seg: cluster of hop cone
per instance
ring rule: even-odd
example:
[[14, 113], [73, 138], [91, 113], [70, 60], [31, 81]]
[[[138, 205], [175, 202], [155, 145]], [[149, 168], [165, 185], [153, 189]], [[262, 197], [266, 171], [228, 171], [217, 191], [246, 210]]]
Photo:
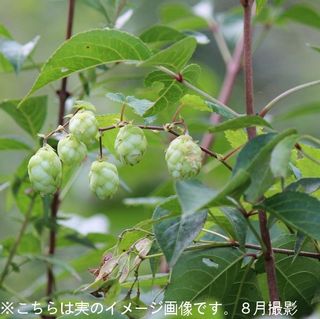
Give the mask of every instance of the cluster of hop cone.
[[[79, 107], [79, 109], [71, 118], [68, 125], [68, 130], [63, 138], [58, 141], [57, 152], [45, 141], [43, 146], [31, 158], [28, 165], [28, 170], [29, 176], [33, 189], [44, 195], [55, 193], [61, 184], [62, 178], [62, 165], [71, 166], [81, 163], [86, 157], [87, 153], [87, 147], [95, 142], [99, 134], [99, 129], [97, 120], [94, 111]], [[200, 148], [193, 140], [191, 136], [183, 134], [174, 139], [170, 144], [166, 152], [165, 157], [169, 172], [174, 179], [183, 179], [190, 178], [198, 174], [200, 170], [202, 161], [202, 152]], [[120, 128], [114, 143], [116, 156], [123, 164], [134, 165], [141, 161], [147, 148], [147, 140], [143, 131], [140, 127], [129, 123]], [[117, 167], [101, 157], [91, 164], [89, 175], [89, 185], [91, 190], [101, 199], [110, 198], [116, 193], [119, 186], [119, 177]]]

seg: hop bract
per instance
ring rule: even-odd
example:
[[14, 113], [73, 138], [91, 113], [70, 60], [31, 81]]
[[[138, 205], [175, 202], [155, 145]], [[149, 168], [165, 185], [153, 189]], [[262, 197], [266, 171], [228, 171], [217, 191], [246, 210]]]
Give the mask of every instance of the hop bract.
[[71, 118], [69, 125], [69, 131], [80, 141], [87, 145], [88, 145], [92, 144], [95, 140], [98, 134], [98, 123], [95, 116], [93, 112], [89, 111], [82, 111], [84, 110], [80, 111]]
[[176, 179], [185, 179], [193, 177], [198, 174], [201, 168], [202, 162], [202, 152], [200, 147], [193, 141], [192, 137], [185, 135], [181, 135], [172, 141], [167, 149], [165, 158], [167, 163], [168, 169], [172, 177]]
[[86, 156], [87, 152], [87, 149], [85, 144], [76, 139], [71, 133], [60, 140], [57, 147], [57, 151], [60, 158], [63, 163], [67, 165], [77, 164], [83, 161]]
[[128, 124], [120, 129], [115, 141], [115, 150], [120, 160], [125, 164], [134, 165], [140, 162], [146, 150], [147, 146], [147, 141], [143, 131], [141, 128]]
[[37, 151], [37, 153], [31, 157], [28, 166], [28, 172], [30, 180], [34, 189], [44, 195], [47, 194], [54, 194], [61, 183], [62, 173], [62, 167], [61, 162], [59, 158], [51, 146], [45, 145]]
[[115, 194], [118, 188], [119, 184], [119, 179], [118, 172], [116, 166], [111, 163], [101, 160], [97, 160], [92, 163], [91, 168], [89, 174], [89, 179], [90, 189], [96, 194], [98, 198], [103, 199], [111, 197]]

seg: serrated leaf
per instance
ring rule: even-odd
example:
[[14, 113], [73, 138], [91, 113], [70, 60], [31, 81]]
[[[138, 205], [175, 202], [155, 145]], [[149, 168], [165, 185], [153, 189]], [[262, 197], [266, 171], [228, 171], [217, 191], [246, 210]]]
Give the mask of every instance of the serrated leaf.
[[138, 38], [123, 31], [108, 29], [103, 29], [99, 30], [92, 30], [77, 34], [62, 44], [51, 56], [44, 65], [36, 81], [27, 96], [28, 96], [47, 84], [67, 76], [75, 72], [87, 69], [96, 66], [108, 63], [123, 62], [140, 62], [145, 60], [150, 57], [151, 53], [147, 46]]
[[315, 192], [320, 189], [320, 178], [302, 178], [297, 181], [292, 183], [287, 186], [285, 190], [288, 191], [297, 191], [304, 192], [308, 194]]
[[250, 115], [248, 116], [242, 116], [232, 119], [226, 121], [221, 123], [214, 126], [209, 127], [209, 131], [212, 132], [219, 132], [229, 130], [234, 130], [251, 127], [254, 126], [263, 126], [270, 127], [269, 123], [259, 116], [254, 115]]
[[319, 215], [320, 207], [320, 201], [317, 199], [307, 194], [299, 192], [285, 191], [287, 192], [280, 193], [264, 200], [259, 206], [263, 208], [293, 228], [308, 236], [317, 240], [320, 240], [320, 213]]
[[[36, 138], [38, 133], [42, 127], [44, 123], [46, 117], [47, 109], [47, 96], [40, 96], [27, 99], [21, 104], [21, 100], [5, 100], [0, 103], [0, 109], [4, 110], [8, 114], [12, 117], [17, 124], [34, 138]], [[20, 105], [18, 109], [19, 103]]]
[[216, 249], [188, 252], [184, 253], [173, 269], [170, 283], [165, 293], [165, 300], [192, 301], [206, 300], [208, 298], [213, 298], [222, 302], [228, 295], [232, 286], [237, 280], [237, 276], [241, 269], [241, 264], [243, 256], [238, 249], [222, 248], [214, 248]]
[[[161, 71], [154, 71], [147, 76], [145, 80], [145, 85], [151, 88], [154, 83], [159, 82], [163, 84], [164, 86], [159, 93], [159, 95], [155, 101], [153, 101], [153, 106], [143, 115], [148, 116], [155, 115], [167, 107], [179, 101], [179, 100], [183, 95], [186, 91], [186, 87], [174, 79], [170, 76], [166, 74]], [[182, 70], [182, 74], [185, 79], [193, 83], [195, 82], [198, 76], [200, 69], [198, 65], [192, 64], [187, 66]]]
[[179, 71], [185, 66], [192, 56], [196, 48], [197, 43], [195, 39], [191, 37], [187, 37], [175, 43], [169, 47], [153, 55], [148, 59], [140, 64], [143, 66], [164, 66], [172, 70]]
[[285, 138], [276, 145], [271, 154], [270, 166], [274, 177], [283, 177], [283, 178], [287, 177], [288, 173], [289, 165], [291, 154], [291, 152], [299, 137], [299, 136], [295, 134]]
[[139, 35], [140, 39], [146, 43], [161, 43], [161, 44], [178, 41], [186, 37], [186, 35], [179, 31], [171, 27], [164, 25], [154, 25], [146, 30]]
[[30, 150], [31, 148], [29, 145], [20, 140], [16, 138], [10, 137], [11, 138], [5, 137], [0, 137], [0, 151], [5, 150]]
[[[289, 300], [296, 301], [297, 307], [297, 315], [300, 317], [309, 314], [312, 308], [310, 303], [317, 294], [320, 283], [320, 265], [318, 260], [300, 256], [288, 256], [281, 254], [276, 254], [275, 261], [275, 265], [277, 273], [277, 278], [280, 296], [281, 300]], [[288, 236], [283, 236], [273, 242], [274, 246], [285, 249], [294, 249], [295, 237], [294, 235], [286, 235]], [[310, 251], [311, 246], [304, 249]]]
[[[154, 210], [153, 219], [156, 220], [161, 219], [161, 221], [154, 224], [154, 230], [157, 241], [166, 258], [167, 261], [171, 267], [175, 264], [186, 247], [191, 244], [194, 239], [200, 232], [205, 222], [207, 215], [206, 211], [201, 211], [196, 214], [186, 215], [187, 214], [177, 215], [164, 206], [160, 205]], [[171, 201], [177, 201], [174, 197]]]
[[240, 130], [236, 131], [228, 130], [230, 131], [225, 131], [224, 134], [229, 143], [234, 150], [247, 142], [247, 135], [244, 130]]
[[260, 135], [249, 141], [242, 149], [238, 155], [237, 158], [236, 164], [233, 170], [233, 175], [240, 169], [244, 170], [250, 174], [251, 179], [251, 183], [245, 194], [247, 200], [253, 202], [259, 198], [273, 183], [273, 176], [271, 172], [270, 165], [271, 152], [278, 143], [286, 137], [296, 133], [295, 130], [288, 130], [278, 134], [272, 133]]
[[14, 68], [14, 70], [18, 73], [27, 57], [31, 54], [38, 42], [40, 38], [41, 37], [37, 36], [29, 42], [23, 45], [11, 39], [0, 39], [0, 51], [3, 56], [9, 61]]
[[281, 18], [286, 18], [305, 25], [308, 26], [320, 29], [320, 15], [315, 9], [310, 6], [303, 4], [297, 4], [290, 7], [282, 14]]

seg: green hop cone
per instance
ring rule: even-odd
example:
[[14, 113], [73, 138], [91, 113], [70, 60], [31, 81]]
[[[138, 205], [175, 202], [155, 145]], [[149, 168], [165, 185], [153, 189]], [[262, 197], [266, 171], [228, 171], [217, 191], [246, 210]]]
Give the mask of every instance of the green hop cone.
[[98, 123], [95, 116], [93, 112], [89, 111], [80, 111], [74, 115], [71, 119], [69, 125], [69, 131], [80, 141], [87, 145], [88, 145], [92, 144], [95, 140], [98, 134]]
[[44, 195], [47, 194], [51, 194], [55, 193], [58, 187], [60, 186], [62, 177], [62, 167], [60, 159], [51, 146], [45, 145], [37, 151], [35, 155], [32, 156], [28, 164], [28, 172], [31, 183], [34, 189]]
[[197, 175], [201, 169], [202, 163], [202, 152], [200, 147], [193, 141], [192, 137], [185, 135], [181, 135], [172, 141], [169, 146], [166, 152], [165, 158], [167, 163], [168, 169], [172, 177], [176, 179], [186, 179], [191, 178]]
[[92, 163], [91, 168], [89, 174], [89, 181], [90, 189], [96, 194], [99, 199], [103, 199], [112, 197], [116, 192], [118, 188], [119, 184], [119, 179], [118, 172], [116, 166], [111, 163], [101, 160], [97, 160]]
[[85, 144], [76, 139], [71, 133], [60, 140], [57, 147], [57, 151], [59, 156], [61, 160], [64, 164], [69, 165], [77, 164], [82, 162], [86, 156], [87, 152], [87, 148]]
[[142, 129], [138, 127], [128, 124], [120, 129], [118, 133], [114, 144], [116, 153], [122, 163], [128, 164], [130, 165], [134, 165], [140, 162], [146, 150], [147, 146], [147, 141], [144, 133]]

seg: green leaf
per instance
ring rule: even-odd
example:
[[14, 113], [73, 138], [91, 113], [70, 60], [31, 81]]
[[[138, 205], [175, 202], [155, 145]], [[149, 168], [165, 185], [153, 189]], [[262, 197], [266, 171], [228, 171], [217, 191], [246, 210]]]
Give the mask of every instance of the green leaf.
[[123, 62], [138, 62], [143, 61], [150, 57], [151, 53], [145, 44], [138, 38], [125, 32], [109, 29], [102, 29], [100, 30], [92, 30], [77, 34], [62, 44], [52, 55], [44, 65], [39, 76], [27, 96], [28, 96], [47, 84], [67, 76], [70, 74], [96, 66], [108, 63]]
[[154, 25], [146, 30], [139, 36], [141, 40], [148, 44], [153, 43], [159, 43], [163, 44], [171, 42], [175, 42], [180, 40], [186, 37], [186, 35], [179, 31], [171, 27], [163, 25]]
[[288, 173], [289, 163], [291, 155], [291, 152], [299, 137], [299, 136], [295, 134], [289, 136], [285, 138], [276, 145], [271, 154], [270, 167], [274, 177], [283, 177], [283, 178], [287, 177]]
[[[154, 276], [150, 275], [139, 275], [139, 286], [148, 288], [153, 286], [155, 285], [160, 286], [164, 286], [167, 284], [169, 277], [169, 275], [164, 273], [159, 273]], [[129, 278], [123, 283], [121, 283], [121, 286], [125, 288], [130, 288], [132, 285], [135, 279], [136, 278]]]
[[121, 93], [111, 93], [111, 92], [106, 94], [106, 97], [115, 102], [121, 103], [123, 106], [124, 104], [135, 112], [137, 115], [142, 116], [152, 107], [154, 103], [146, 99], [139, 99], [133, 96], [125, 96]]
[[296, 133], [295, 130], [288, 130], [278, 134], [271, 133], [260, 135], [249, 141], [240, 152], [238, 155], [236, 164], [233, 170], [233, 174], [237, 173], [239, 169], [247, 171], [250, 175], [251, 179], [251, 183], [245, 194], [247, 200], [253, 202], [261, 197], [261, 195], [273, 184], [273, 176], [271, 172], [270, 165], [271, 152], [278, 143], [286, 137]]
[[[167, 209], [165, 206], [160, 205], [154, 210], [153, 219], [156, 220], [161, 219], [161, 222], [155, 223], [154, 226], [154, 232], [158, 243], [166, 258], [166, 259], [170, 266], [174, 266], [177, 261], [186, 247], [191, 244], [194, 239], [200, 232], [205, 222], [207, 215], [206, 211], [201, 211], [196, 214], [186, 215], [187, 214], [178, 215], [172, 214], [172, 211]], [[177, 201], [174, 197], [171, 201]]]
[[206, 104], [212, 109], [212, 111], [222, 116], [223, 118], [228, 119], [232, 119], [236, 118], [236, 115], [228, 110], [229, 109], [224, 108], [220, 105], [219, 104], [207, 101], [206, 100]]
[[212, 132], [219, 132], [229, 130], [235, 130], [243, 128], [246, 128], [254, 126], [263, 126], [270, 127], [270, 124], [264, 120], [264, 119], [259, 116], [254, 115], [251, 115], [247, 116], [243, 116], [228, 120], [214, 126], [209, 127], [209, 131]]
[[148, 59], [140, 64], [143, 66], [164, 66], [175, 71], [179, 71], [185, 66], [192, 56], [196, 48], [197, 42], [193, 37], [186, 37], [167, 48], [153, 55]]
[[185, 252], [174, 267], [172, 272], [171, 281], [165, 293], [165, 300], [190, 301], [204, 300], [213, 298], [222, 302], [227, 296], [231, 289], [233, 283], [237, 282], [237, 276], [241, 269], [241, 264], [243, 256], [238, 249], [222, 248], [217, 248], [199, 251]]
[[297, 181], [292, 183], [287, 186], [285, 190], [288, 191], [296, 191], [303, 192], [309, 194], [313, 193], [320, 189], [320, 178], [302, 178]]
[[[165, 109], [166, 107], [171, 106], [178, 101], [183, 95], [186, 91], [186, 87], [182, 84], [177, 81], [170, 76], [166, 74], [161, 71], [154, 71], [147, 76], [145, 80], [145, 85], [150, 88], [155, 83], [160, 82], [165, 86], [160, 90], [159, 95], [155, 101], [153, 101], [153, 106], [143, 116], [151, 116], [156, 114]], [[196, 80], [200, 71], [199, 65], [192, 64], [187, 66], [182, 70], [182, 74], [185, 79], [189, 81], [194, 83]]]
[[14, 69], [17, 73], [20, 71], [23, 64], [27, 57], [31, 54], [38, 42], [40, 38], [41, 37], [37, 36], [34, 39], [27, 43], [23, 45], [11, 39], [1, 39], [0, 37], [0, 51], [3, 56], [9, 61], [14, 68]]
[[164, 200], [165, 200], [165, 197], [158, 197], [154, 196], [156, 197], [143, 197], [125, 198], [123, 201], [124, 204], [128, 206], [136, 207], [137, 206], [154, 207], [158, 205]]
[[320, 213], [319, 215], [320, 207], [320, 201], [313, 197], [307, 194], [299, 192], [286, 191], [275, 195], [263, 201], [259, 206], [263, 208], [293, 228], [308, 236], [317, 240], [320, 240]]
[[234, 150], [242, 145], [246, 144], [247, 140], [247, 135], [244, 130], [240, 130], [236, 131], [228, 130], [229, 131], [225, 131], [224, 134], [229, 143]]
[[[39, 96], [24, 100], [22, 104], [20, 100], [5, 100], [0, 103], [0, 109], [4, 110], [8, 114], [12, 117], [17, 124], [34, 138], [36, 137], [38, 132], [40, 131], [44, 123], [46, 117], [47, 109], [47, 96]], [[19, 103], [21, 105], [18, 107]]]
[[30, 150], [31, 148], [29, 145], [20, 140], [16, 138], [14, 138], [0, 137], [0, 151], [3, 150]]
[[247, 223], [243, 215], [237, 208], [231, 207], [221, 207], [220, 209], [212, 208], [210, 210], [211, 214], [210, 214], [217, 225], [218, 225], [229, 234], [231, 238], [239, 242], [241, 247], [245, 244], [247, 229]]
[[[300, 158], [300, 157], [297, 159], [296, 164], [297, 167], [300, 171], [303, 177], [319, 177], [320, 175], [320, 165], [312, 161], [308, 158], [304, 156], [304, 157]], [[320, 149], [304, 144], [301, 144], [302, 148], [304, 152], [313, 158], [318, 159], [320, 158]]]
[[11, 39], [12, 37], [10, 33], [6, 27], [4, 25], [0, 24], [0, 36], [6, 38]]
[[199, 111], [203, 111], [212, 112], [212, 110], [204, 100], [200, 97], [196, 95], [189, 94], [185, 94], [180, 100], [180, 104], [184, 106], [183, 107], [187, 108], [191, 108]]
[[284, 12], [281, 18], [285, 18], [305, 25], [308, 26], [320, 29], [320, 16], [318, 12], [313, 8], [304, 4], [297, 4], [292, 6]]
[[[280, 298], [282, 300], [289, 300], [296, 301], [298, 307], [296, 316], [303, 317], [311, 312], [311, 302], [316, 298], [320, 284], [320, 264], [318, 260], [300, 256], [288, 256], [281, 254], [276, 254], [275, 262]], [[287, 235], [279, 238], [273, 242], [273, 246], [285, 249], [293, 249], [295, 242], [295, 235]], [[312, 247], [306, 247], [302, 250], [312, 251]]]
[[161, 7], [160, 15], [161, 21], [163, 23], [179, 30], [199, 30], [208, 28], [208, 22], [204, 19], [194, 14], [191, 9], [187, 5], [180, 3], [167, 3]]

